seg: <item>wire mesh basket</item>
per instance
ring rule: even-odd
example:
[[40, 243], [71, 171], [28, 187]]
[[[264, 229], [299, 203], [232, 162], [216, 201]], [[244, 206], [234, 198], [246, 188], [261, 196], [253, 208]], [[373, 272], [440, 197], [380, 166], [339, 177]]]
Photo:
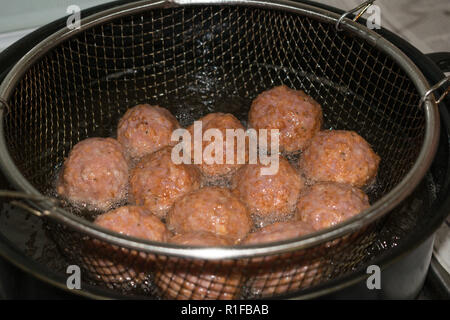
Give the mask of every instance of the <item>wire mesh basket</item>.
[[[414, 189], [428, 169], [436, 148], [439, 125], [435, 102], [427, 101], [419, 108], [419, 100], [429, 87], [423, 76], [407, 57], [380, 36], [360, 25], [346, 20], [341, 22], [341, 32], [334, 27], [339, 16], [307, 5], [278, 1], [229, 1], [225, 2], [189, 1], [140, 1], [104, 11], [82, 19], [80, 30], [62, 29], [39, 44], [20, 60], [0, 86], [0, 96], [9, 106], [1, 112], [0, 160], [4, 170], [19, 189], [36, 197], [28, 204], [47, 217], [49, 233], [71, 264], [78, 264], [90, 279], [100, 285], [129, 294], [143, 294], [150, 298], [191, 299], [227, 299], [272, 297], [313, 287], [351, 272], [367, 255], [367, 251], [377, 237], [377, 227], [385, 214], [392, 210]], [[65, 158], [76, 143], [88, 137], [113, 136], [119, 119], [129, 107], [142, 103], [157, 104], [168, 108], [184, 126], [210, 112], [229, 112], [245, 123], [251, 102], [260, 92], [280, 84], [303, 90], [322, 105], [325, 128], [357, 131], [367, 140], [382, 159], [376, 184], [367, 191], [373, 206], [363, 213], [338, 226], [298, 239], [270, 244], [237, 247], [189, 248], [178, 245], [151, 242], [120, 235], [93, 225], [93, 214], [48, 200], [53, 195], [55, 177]]]

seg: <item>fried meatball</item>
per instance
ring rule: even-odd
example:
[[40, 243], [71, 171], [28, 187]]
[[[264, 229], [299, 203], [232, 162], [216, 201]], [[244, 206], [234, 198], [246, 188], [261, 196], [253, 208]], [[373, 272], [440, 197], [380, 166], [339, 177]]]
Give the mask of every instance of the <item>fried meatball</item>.
[[127, 192], [129, 170], [128, 165], [121, 146], [117, 141], [111, 138], [89, 138], [80, 142], [74, 146], [65, 162], [57, 183], [57, 192], [61, 196], [76, 204], [84, 205], [91, 209], [107, 210], [113, 205], [125, 199]]
[[[245, 130], [242, 124], [236, 117], [231, 114], [217, 113], [211, 113], [198, 120], [202, 122], [202, 137], [206, 130], [213, 129], [218, 129], [222, 134], [223, 151], [221, 160], [221, 163], [214, 163], [215, 152], [208, 153], [205, 155], [211, 155], [211, 157], [204, 158], [205, 153], [204, 152], [209, 145], [213, 146], [216, 141], [208, 141], [202, 138], [202, 162], [197, 165], [205, 176], [210, 177], [226, 176], [234, 172], [246, 162], [248, 157], [245, 146], [242, 146], [242, 149], [238, 149], [238, 142], [236, 138], [234, 138], [234, 146], [232, 163], [227, 165], [226, 160], [227, 147], [226, 140], [226, 129], [238, 129]], [[192, 139], [194, 139], [194, 124], [187, 128], [191, 135]], [[242, 152], [242, 161], [238, 161], [238, 152]], [[192, 159], [194, 159], [194, 150], [192, 147]], [[210, 164], [206, 162], [213, 162]]]
[[130, 185], [130, 201], [138, 205], [143, 205], [160, 218], [164, 218], [169, 209], [177, 199], [186, 194], [199, 188], [201, 181], [200, 173], [196, 167], [192, 165], [180, 164], [173, 164], [171, 157], [172, 147], [164, 147], [164, 148], [141, 159], [136, 166], [131, 172]]
[[233, 178], [232, 183], [232, 191], [245, 203], [246, 203], [252, 214], [256, 215], [263, 220], [269, 221], [275, 219], [280, 219], [290, 214], [294, 210], [296, 202], [300, 192], [305, 185], [302, 178], [286, 159], [280, 156], [278, 163], [278, 169], [276, 173], [272, 175], [261, 175], [261, 168], [268, 167], [261, 164], [249, 164], [240, 169]]
[[129, 236], [155, 241], [165, 242], [170, 234], [164, 224], [159, 219], [143, 206], [124, 206], [103, 214], [97, 217], [94, 223], [100, 226], [113, 231]]
[[129, 109], [120, 120], [117, 129], [117, 139], [123, 146], [129, 157], [133, 159], [138, 159], [146, 155], [154, 152], [165, 146], [173, 144], [171, 137], [172, 133], [175, 129], [179, 128], [179, 124], [176, 118], [166, 109], [159, 106], [153, 106], [146, 104], [142, 104]]
[[296, 213], [296, 217], [300, 220], [311, 224], [317, 230], [330, 227], [340, 223], [366, 209], [370, 206], [368, 196], [361, 190], [349, 185], [334, 183], [317, 183], [304, 192], [300, 197], [297, 204]]
[[[150, 255], [144, 256], [140, 255], [135, 251], [109, 244], [99, 240], [89, 240], [83, 253], [85, 264], [93, 276], [111, 285], [117, 284], [123, 286], [127, 282], [130, 286], [134, 286], [143, 281], [154, 266], [155, 257]], [[124, 206], [103, 214], [97, 217], [94, 223], [105, 228], [125, 235], [153, 241], [165, 242], [171, 236], [165, 225], [155, 216], [150, 213], [147, 209], [141, 206]]]
[[316, 101], [301, 90], [293, 90], [282, 84], [282, 86], [278, 86], [259, 94], [252, 104], [249, 113], [249, 125], [256, 130], [261, 129], [278, 129], [280, 134], [279, 139], [280, 151], [292, 152], [304, 149], [312, 137], [320, 130], [322, 122], [322, 111], [321, 107]]
[[195, 231], [205, 231], [232, 238], [234, 241], [238, 241], [246, 236], [252, 227], [252, 221], [246, 206], [227, 189], [218, 187], [206, 187], [190, 193], [177, 200], [169, 211], [167, 217], [167, 225], [170, 230], [176, 233], [185, 233]]
[[306, 177], [310, 180], [315, 182], [320, 181], [324, 182], [328, 181], [341, 183], [345, 183], [360, 187], [372, 182], [375, 178], [377, 173], [380, 157], [373, 151], [371, 147], [363, 138], [353, 131], [334, 130], [332, 131], [323, 131], [317, 134], [312, 140], [309, 146], [305, 151], [300, 159], [300, 164]]
[[[164, 297], [183, 300], [188, 299], [198, 300], [201, 299], [219, 299], [227, 300], [236, 298], [240, 291], [242, 278], [242, 274], [232, 261], [217, 261], [189, 260], [171, 257], [161, 263], [161, 267], [156, 273], [155, 282]], [[230, 239], [207, 232], [191, 232], [174, 236], [169, 242], [182, 245], [191, 246], [201, 246], [214, 247], [231, 245], [234, 243]]]
[[[255, 258], [251, 260], [247, 267], [250, 273], [247, 285], [252, 295], [261, 296], [270, 296], [274, 294], [281, 294], [287, 291], [309, 286], [314, 276], [317, 272], [318, 263], [313, 261], [304, 261], [302, 255], [296, 252], [272, 256], [264, 258]], [[278, 222], [259, 229], [255, 232], [249, 234], [242, 244], [262, 244], [270, 242], [286, 240], [303, 236], [315, 232], [315, 229], [309, 224], [302, 221], [287, 221], [283, 222]]]
[[303, 221], [299, 220], [297, 221], [291, 221], [277, 222], [258, 229], [257, 231], [250, 233], [242, 243], [245, 244], [257, 244], [273, 242], [285, 240], [300, 237], [307, 234], [315, 232], [315, 229], [309, 224]]

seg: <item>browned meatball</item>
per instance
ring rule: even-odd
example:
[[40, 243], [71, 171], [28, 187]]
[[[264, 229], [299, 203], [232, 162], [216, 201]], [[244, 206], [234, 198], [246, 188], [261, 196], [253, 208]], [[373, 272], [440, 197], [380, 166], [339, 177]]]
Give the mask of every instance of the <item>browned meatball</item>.
[[74, 203], [84, 205], [92, 209], [106, 210], [115, 204], [125, 199], [127, 191], [128, 179], [128, 165], [123, 153], [121, 145], [115, 140], [111, 138], [89, 138], [78, 143], [71, 151], [65, 162], [58, 181], [57, 190], [58, 194]]
[[368, 208], [370, 205], [367, 195], [359, 189], [348, 185], [335, 183], [317, 183], [311, 187], [301, 195], [297, 204], [297, 209], [296, 214], [297, 218], [311, 224], [317, 230], [329, 227], [338, 224]]
[[334, 131], [323, 131], [319, 133], [312, 139], [311, 143], [304, 153], [300, 160], [300, 165], [308, 179], [312, 181], [329, 181], [350, 184], [359, 187], [361, 187], [371, 182], [375, 179], [380, 161], [380, 157], [374, 152], [369, 144], [360, 136], [356, 133], [352, 131], [332, 130]]
[[137, 159], [156, 151], [167, 145], [172, 145], [171, 137], [172, 133], [175, 129], [179, 128], [179, 124], [176, 118], [166, 109], [157, 106], [153, 106], [146, 104], [142, 104], [129, 109], [119, 121], [117, 132], [117, 139], [123, 146], [129, 157], [133, 159]]
[[304, 186], [304, 181], [286, 159], [280, 156], [279, 159], [278, 171], [273, 175], [262, 175], [260, 170], [266, 166], [259, 164], [249, 164], [240, 169], [233, 178], [232, 185], [232, 190], [242, 201], [246, 203], [252, 213], [265, 220], [270, 221], [282, 218], [288, 215], [293, 211], [300, 192]]
[[[257, 296], [269, 296], [284, 293], [287, 291], [309, 286], [317, 271], [318, 263], [313, 261], [305, 261], [302, 256], [295, 252], [263, 258], [255, 258], [249, 263], [247, 267], [250, 273], [247, 285], [251, 293]], [[314, 228], [309, 224], [302, 221], [287, 221], [275, 223], [259, 229], [255, 232], [250, 234], [241, 244], [262, 244], [270, 242], [286, 240], [303, 236], [315, 232]]]
[[[227, 150], [226, 137], [226, 129], [242, 129], [244, 132], [244, 127], [236, 117], [231, 114], [217, 113], [211, 113], [198, 120], [202, 122], [202, 135], [206, 130], [213, 129], [218, 129], [222, 133], [223, 151], [221, 163], [214, 163], [208, 164], [207, 162], [213, 162], [215, 154], [213, 150], [211, 154], [212, 158], [206, 158], [202, 157], [202, 163], [197, 165], [205, 176], [210, 177], [224, 176], [234, 172], [247, 161], [248, 156], [244, 145], [242, 150], [239, 150], [244, 156], [243, 163], [238, 163], [238, 147], [237, 139], [234, 137], [234, 143], [233, 160], [231, 164], [226, 164], [226, 154]], [[202, 148], [202, 155], [206, 155], [204, 152], [208, 145], [213, 145], [215, 141], [208, 141], [203, 139]], [[194, 139], [194, 125], [191, 125], [188, 129], [191, 135], [192, 139]], [[194, 160], [194, 152], [192, 148], [192, 157]]]
[[195, 166], [182, 164], [173, 164], [171, 157], [171, 147], [164, 147], [164, 148], [141, 159], [141, 160], [131, 172], [130, 189], [131, 201], [138, 205], [143, 205], [155, 214], [160, 218], [164, 218], [169, 209], [177, 199], [186, 194], [199, 188], [201, 180], [200, 174]]
[[164, 224], [160, 220], [144, 207], [140, 206], [124, 206], [103, 214], [97, 217], [94, 223], [107, 229], [129, 236], [155, 241], [165, 242], [170, 234]]
[[[242, 278], [242, 274], [231, 261], [215, 261], [187, 260], [179, 258], [169, 258], [163, 262], [155, 277], [155, 282], [164, 297], [175, 299], [192, 299], [196, 300], [201, 299], [232, 299], [236, 298], [240, 291]], [[182, 245], [191, 246], [198, 246], [217, 247], [231, 245], [232, 243], [229, 238], [222, 237], [212, 233], [206, 232], [190, 232], [190, 233], [175, 235], [169, 242]]]
[[313, 99], [301, 90], [294, 90], [282, 85], [263, 92], [253, 102], [249, 114], [249, 125], [255, 129], [278, 129], [280, 133], [279, 139], [280, 151], [292, 152], [304, 149], [309, 141], [320, 129], [322, 122], [322, 110], [320, 105]]
[[301, 236], [315, 232], [315, 229], [309, 224], [305, 222], [298, 220], [300, 221], [290, 221], [278, 222], [271, 224], [259, 229], [252, 233], [250, 233], [242, 243], [245, 244], [257, 244], [273, 242], [291, 239], [301, 237]]
[[[98, 240], [95, 240], [86, 242], [86, 247], [83, 253], [83, 257], [85, 264], [94, 277], [110, 284], [118, 284], [122, 286], [126, 283], [130, 286], [136, 285], [144, 280], [147, 275], [154, 267], [154, 257], [138, 255], [136, 251], [120, 248]], [[170, 233], [162, 222], [155, 216], [142, 206], [124, 206], [98, 216], [94, 223], [105, 228], [125, 235], [153, 241], [165, 242], [170, 237]]]
[[184, 196], [174, 203], [167, 216], [167, 224], [168, 228], [176, 233], [185, 233], [195, 231], [203, 231], [212, 232], [219, 235], [229, 237], [236, 241], [245, 237], [252, 227], [252, 222], [248, 210], [244, 204], [227, 189], [216, 187], [205, 187]]

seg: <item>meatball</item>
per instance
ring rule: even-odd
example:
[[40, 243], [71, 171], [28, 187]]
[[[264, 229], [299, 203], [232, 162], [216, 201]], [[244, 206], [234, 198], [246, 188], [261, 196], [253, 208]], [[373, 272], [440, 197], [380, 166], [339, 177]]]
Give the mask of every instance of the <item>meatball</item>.
[[[111, 285], [116, 283], [122, 287], [127, 282], [130, 286], [134, 286], [145, 280], [145, 278], [154, 265], [154, 257], [148, 256], [144, 258], [135, 251], [111, 245], [105, 242], [97, 240], [89, 240], [83, 253], [84, 259], [89, 271], [97, 278]], [[143, 207], [139, 206], [124, 206], [103, 214], [97, 217], [94, 223], [107, 229], [129, 236], [140, 238], [147, 240], [165, 242], [170, 237], [170, 233], [162, 222]]]
[[[240, 121], [236, 117], [231, 114], [217, 113], [211, 113], [198, 120], [202, 122], [202, 137], [206, 130], [213, 129], [218, 129], [222, 133], [223, 153], [219, 163], [214, 163], [215, 152], [207, 153], [205, 155], [211, 155], [211, 157], [204, 158], [206, 148], [210, 145], [213, 146], [215, 142], [202, 139], [202, 162], [198, 166], [203, 174], [207, 177], [216, 177], [229, 175], [234, 172], [246, 162], [248, 157], [248, 154], [244, 145], [239, 149], [238, 141], [234, 137], [234, 146], [232, 163], [227, 165], [226, 156], [227, 151], [226, 136], [226, 129], [240, 129], [244, 132], [244, 128]], [[192, 139], [194, 139], [194, 124], [187, 128], [191, 135]], [[239, 161], [238, 154], [240, 151], [243, 156], [241, 161]], [[194, 150], [192, 147], [192, 159], [194, 159]]]
[[179, 128], [179, 124], [177, 120], [168, 110], [158, 106], [153, 106], [146, 104], [142, 104], [129, 109], [120, 120], [117, 129], [117, 139], [123, 146], [129, 157], [133, 159], [137, 159], [154, 152], [165, 146], [173, 144], [171, 137], [172, 133], [175, 129]]
[[292, 152], [305, 149], [310, 139], [320, 130], [323, 116], [321, 106], [313, 99], [301, 90], [293, 90], [282, 84], [282, 86], [278, 86], [259, 94], [252, 104], [249, 113], [249, 125], [256, 130], [261, 129], [278, 129], [280, 134], [279, 139], [280, 150], [286, 152]]
[[107, 210], [113, 205], [125, 199], [127, 192], [129, 170], [128, 165], [120, 144], [115, 140], [111, 138], [90, 138], [80, 142], [74, 146], [65, 162], [57, 183], [57, 190], [58, 194], [76, 204], [84, 205], [91, 209]]
[[261, 169], [265, 167], [263, 164], [249, 164], [240, 169], [233, 178], [232, 183], [232, 191], [246, 204], [252, 213], [262, 219], [263, 224], [267, 221], [271, 221], [283, 218], [293, 212], [298, 197], [300, 192], [305, 185], [302, 178], [286, 159], [280, 156], [278, 163], [278, 171], [272, 175], [262, 175]]
[[257, 230], [256, 232], [250, 233], [242, 243], [245, 244], [257, 244], [273, 242], [285, 240], [300, 237], [307, 234], [315, 232], [315, 229], [309, 224], [300, 220], [296, 221], [291, 221], [277, 222], [266, 226]]
[[312, 181], [332, 182], [345, 183], [360, 187], [372, 182], [375, 178], [377, 173], [380, 157], [374, 152], [369, 144], [360, 136], [356, 133], [352, 131], [332, 130], [334, 131], [323, 131], [319, 133], [312, 139], [311, 143], [304, 153], [300, 160], [300, 164], [306, 177]]
[[140, 206], [124, 206], [103, 214], [97, 217], [94, 223], [100, 226], [113, 231], [129, 236], [155, 241], [165, 242], [170, 234], [164, 224], [160, 220], [144, 207]]
[[298, 201], [296, 211], [296, 217], [300, 220], [311, 224], [317, 230], [330, 227], [342, 222], [366, 209], [370, 206], [368, 196], [361, 190], [349, 185], [334, 183], [317, 183], [311, 187], [301, 195]]
[[[315, 261], [311, 261], [297, 252], [272, 256], [264, 258], [256, 258], [252, 259], [247, 267], [249, 270], [249, 278], [246, 284], [252, 295], [261, 296], [269, 296], [282, 293], [311, 285], [314, 277], [317, 273], [317, 267], [320, 265]], [[245, 244], [258, 244], [291, 239], [315, 232], [314, 228], [310, 225], [302, 221], [288, 221], [284, 222], [278, 222], [259, 229], [255, 233], [250, 233], [246, 239], [241, 243]]]
[[[222, 299], [226, 300], [236, 298], [240, 291], [242, 274], [232, 261], [214, 261], [192, 260], [172, 257], [162, 262], [160, 267], [155, 276], [155, 283], [159, 288], [163, 296], [173, 299]], [[232, 245], [231, 239], [207, 232], [192, 232], [174, 236], [169, 242], [182, 245], [191, 246], [203, 246], [214, 247]]]
[[252, 221], [246, 206], [227, 189], [218, 187], [205, 187], [184, 196], [175, 202], [173, 206], [169, 211], [167, 217], [167, 224], [168, 228], [176, 233], [185, 233], [195, 231], [205, 231], [214, 233], [218, 235], [229, 237], [235, 241], [243, 239], [252, 228]]
[[166, 213], [176, 200], [182, 196], [199, 188], [201, 180], [199, 171], [195, 166], [191, 165], [173, 163], [171, 157], [171, 147], [164, 147], [164, 148], [141, 159], [131, 173], [130, 184], [130, 195], [131, 201], [138, 205], [143, 205], [160, 218], [165, 218]]

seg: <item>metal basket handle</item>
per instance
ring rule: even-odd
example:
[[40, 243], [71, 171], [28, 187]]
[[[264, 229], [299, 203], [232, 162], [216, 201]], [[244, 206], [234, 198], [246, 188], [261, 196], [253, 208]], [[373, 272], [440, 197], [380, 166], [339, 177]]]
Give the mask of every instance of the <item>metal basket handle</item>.
[[[39, 195], [33, 195], [22, 192], [17, 191], [5, 190], [0, 190], [0, 197], [25, 199], [38, 202], [43, 201], [47, 201], [53, 203], [52, 209], [55, 208], [56, 210], [56, 206], [60, 201], [60, 200], [53, 198], [48, 197]], [[11, 200], [10, 204], [25, 210], [34, 215], [40, 217], [47, 216], [51, 215], [52, 210], [44, 210], [40, 211], [35, 209], [28, 205], [20, 201], [16, 200]]]
[[352, 20], [356, 22], [368, 9], [375, 1], [376, 0], [368, 0], [356, 7], [348, 11], [341, 15], [341, 16], [337, 21], [335, 26], [337, 31], [342, 31], [342, 28], [339, 26], [342, 22], [348, 15], [360, 10], [358, 14]]
[[434, 97], [434, 93], [438, 90], [442, 88], [444, 88], [445, 84], [448, 84], [446, 89], [438, 99], [434, 98], [434, 99], [437, 104], [438, 104], [443, 101], [443, 99], [447, 96], [450, 91], [450, 76], [446, 76], [441, 80], [433, 86], [424, 94], [420, 100], [419, 105], [419, 107], [421, 107], [425, 101], [429, 100], [432, 95]]

